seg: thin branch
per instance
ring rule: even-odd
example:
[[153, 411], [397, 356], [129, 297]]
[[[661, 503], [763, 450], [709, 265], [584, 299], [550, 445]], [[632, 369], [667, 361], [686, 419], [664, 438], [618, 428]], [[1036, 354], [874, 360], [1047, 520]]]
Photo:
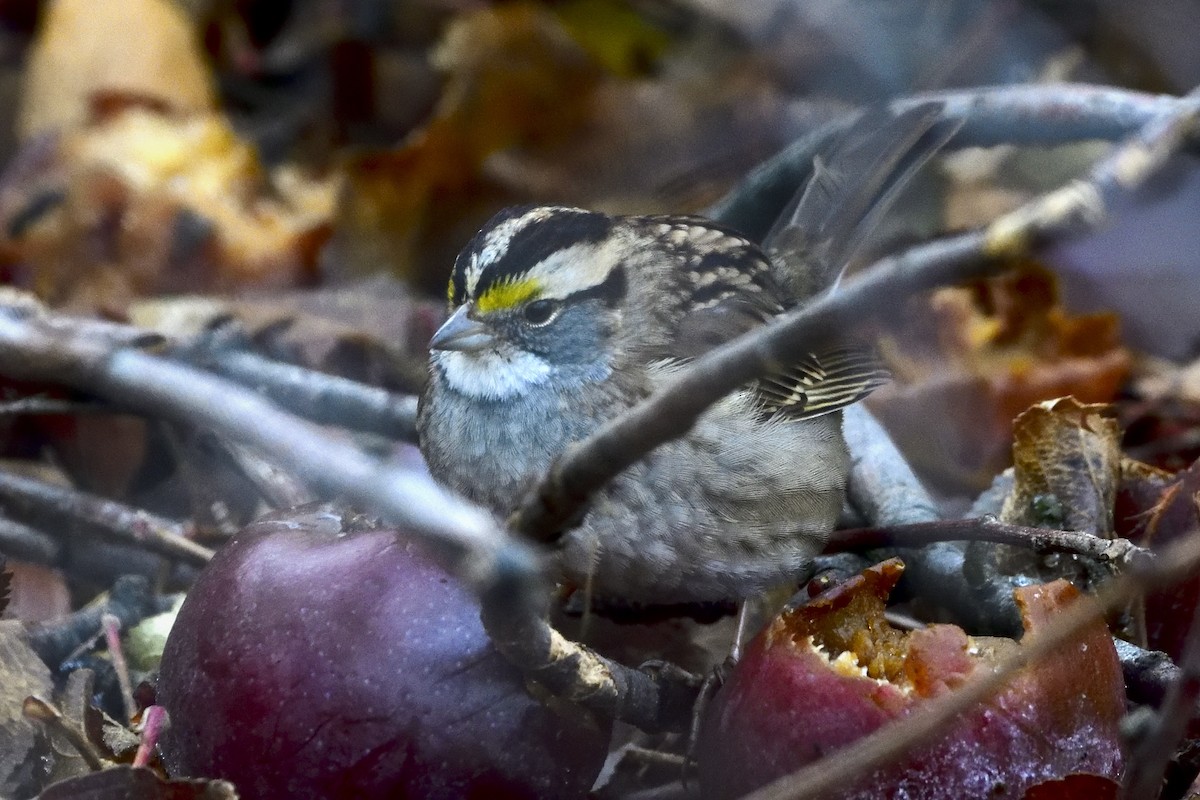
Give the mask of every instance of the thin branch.
[[937, 738], [963, 714], [995, 694], [1023, 668], [1057, 652], [1085, 628], [1106, 614], [1121, 608], [1143, 592], [1180, 582], [1200, 570], [1200, 536], [1189, 536], [1164, 548], [1153, 562], [1145, 563], [1104, 584], [1093, 597], [1084, 596], [1063, 611], [1043, 629], [998, 663], [993, 671], [967, 683], [963, 688], [930, 701], [908, 716], [888, 724], [843, 749], [746, 796], [743, 800], [811, 800], [829, 795], [898, 760], [916, 748]]
[[207, 340], [203, 336], [198, 343], [176, 349], [174, 354], [186, 362], [216, 373], [244, 386], [256, 389], [289, 411], [321, 424], [335, 424], [353, 430], [373, 433], [408, 442], [416, 442], [417, 397], [410, 395], [401, 395], [345, 378], [290, 364], [282, 363], [255, 353], [229, 347], [203, 346]]
[[4, 517], [0, 517], [0, 553], [22, 560], [44, 565], [54, 565], [62, 553], [62, 546], [45, 532]]
[[[1005, 144], [1054, 145], [1090, 139], [1116, 140], [1134, 133], [1151, 120], [1177, 110], [1178, 98], [1086, 85], [1063, 84], [1050, 86], [1009, 86], [978, 90], [939, 92], [917, 95], [892, 102], [889, 109], [897, 113], [927, 102], [943, 103], [943, 122], [963, 125], [948, 145], [948, 150], [976, 146], [985, 147]], [[856, 123], [861, 114], [851, 114], [812, 131], [751, 172], [735, 189], [707, 210], [706, 215], [734, 227], [756, 241], [762, 238], [812, 169], [813, 158]]]
[[863, 404], [858, 403], [843, 411], [843, 431], [851, 457], [851, 465], [847, 490], [848, 497], [854, 507], [873, 526], [888, 526], [933, 521], [940, 518], [936, 505], [888, 433]]
[[137, 544], [159, 554], [191, 564], [202, 566], [212, 558], [213, 551], [188, 539], [189, 526], [95, 495], [6, 472], [0, 470], [0, 501], [12, 512], [19, 516], [54, 522], [68, 526], [81, 523], [117, 540]]
[[539, 598], [540, 606], [531, 605], [532, 597], [526, 593], [522, 613], [514, 614], [510, 596], [524, 588], [514, 583], [498, 583], [482, 600], [481, 619], [495, 647], [527, 675], [559, 697], [576, 703], [596, 713], [631, 724], [647, 732], [669, 731], [680, 732], [687, 730], [699, 687], [671, 670], [641, 670], [628, 668], [566, 638], [545, 622], [545, 598]]
[[117, 414], [124, 413], [107, 404], [91, 401], [69, 400], [49, 397], [39, 394], [0, 403], [0, 417], [17, 416], [54, 415]]
[[141, 576], [127, 575], [116, 579], [104, 603], [98, 606], [94, 604], [51, 621], [29, 625], [27, 629], [30, 647], [49, 665], [54, 668], [69, 658], [85, 643], [93, 641], [102, 629], [102, 618], [106, 613], [115, 616], [126, 629], [134, 627], [147, 617], [164, 611], [159, 599], [151, 590], [148, 580]]
[[295, 471], [305, 481], [327, 492], [344, 495], [361, 507], [377, 509], [392, 522], [423, 539], [446, 558], [454, 571], [471, 581], [486, 583], [497, 568], [516, 570], [534, 579], [540, 572], [539, 558], [530, 547], [503, 534], [488, 513], [445, 491], [418, 470], [390, 464], [362, 453], [351, 443], [317, 425], [292, 416], [251, 391], [200, 370], [130, 348], [122, 348], [103, 338], [80, 336], [80, 321], [9, 306], [0, 312], [0, 372], [9, 377], [66, 384], [150, 415], [181, 423], [206, 427], [222, 436], [256, 448]]
[[891, 526], [842, 530], [833, 532], [825, 552], [855, 551], [883, 547], [919, 548], [935, 542], [958, 541], [976, 541], [1022, 546], [1041, 553], [1057, 552], [1083, 556], [1122, 566], [1137, 562], [1154, 561], [1154, 553], [1125, 539], [1105, 539], [1088, 533], [1054, 530], [1010, 524], [991, 517], [947, 520]]
[[896, 256], [886, 257], [847, 281], [839, 292], [828, 294], [702, 356], [645, 401], [604, 425], [585, 440], [566, 450], [538, 486], [527, 494], [508, 523], [512, 529], [539, 541], [555, 541], [580, 513], [592, 494], [655, 447], [685, 434], [710, 405], [739, 387], [788, 363], [791, 355], [816, 342], [833, 338], [876, 316], [889, 314], [904, 297], [932, 288], [996, 274], [1030, 249], [1095, 228], [1105, 217], [1106, 205], [1121, 193], [1137, 187], [1188, 141], [1200, 106], [1193, 97], [1173, 103], [1173, 114], [1152, 117], [1139, 134], [1119, 147], [1092, 169], [1088, 176], [1042, 196], [981, 229], [918, 245]]

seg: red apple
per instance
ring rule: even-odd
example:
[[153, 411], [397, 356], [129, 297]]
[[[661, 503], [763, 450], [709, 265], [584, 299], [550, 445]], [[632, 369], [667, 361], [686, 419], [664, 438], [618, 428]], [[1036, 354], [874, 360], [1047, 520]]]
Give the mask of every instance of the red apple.
[[395, 531], [343, 532], [336, 514], [253, 524], [217, 554], [188, 595], [165, 647], [157, 696], [170, 713], [171, 725], [161, 748], [171, 775], [222, 778], [234, 782], [243, 798], [582, 798], [591, 786], [606, 756], [608, 733], [578, 718], [565, 718], [530, 697], [520, 674], [493, 649], [480, 623], [478, 603], [471, 592]]
[[[885, 599], [902, 571], [900, 563], [891, 560], [793, 610], [782, 614], [754, 641], [711, 705], [698, 740], [698, 770], [704, 798], [736, 798], [850, 743], [969, 680], [976, 672], [989, 669], [1006, 650], [1021, 646], [1009, 639], [971, 638], [954, 625], [933, 625], [909, 634], [892, 628], [883, 617]], [[1117, 726], [1126, 709], [1122, 673], [1110, 636], [1099, 621], [1059, 654], [1019, 673], [1007, 688], [950, 728], [940, 739], [909, 754], [904, 760], [847, 786], [841, 798], [1022, 798], [1028, 787], [1082, 772], [1117, 779], [1123, 765]], [[1054, 612], [1079, 594], [1069, 583], [1063, 581], [1018, 591], [1027, 634], [1037, 632]]]

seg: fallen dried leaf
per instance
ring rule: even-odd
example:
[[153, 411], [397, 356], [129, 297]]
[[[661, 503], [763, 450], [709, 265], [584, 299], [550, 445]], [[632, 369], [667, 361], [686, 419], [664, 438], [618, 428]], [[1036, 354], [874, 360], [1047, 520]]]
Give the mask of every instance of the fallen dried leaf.
[[1080, 404], [1073, 396], [1034, 405], [1015, 419], [1013, 451], [1015, 485], [1005, 502], [1001, 516], [1006, 522], [1037, 527], [1049, 527], [1089, 533], [1111, 539], [1113, 532], [1113, 508], [1120, 469], [1120, 430], [1110, 407], [1102, 404]]
[[23, 624], [11, 621], [0, 621], [0, 796], [27, 796], [31, 790], [36, 790], [34, 774], [42, 765], [33, 766], [38, 758], [46, 754], [46, 743], [41, 727], [25, 717], [22, 710], [25, 698], [31, 695], [49, 695], [52, 690], [51, 674], [48, 668], [26, 643]]
[[[1117, 534], [1141, 545], [1157, 549], [1183, 537], [1195, 535], [1200, 527], [1200, 516], [1195, 505], [1200, 491], [1200, 460], [1185, 470], [1172, 476], [1157, 470], [1126, 470], [1117, 496], [1114, 516]], [[1166, 652], [1174, 658], [1181, 657], [1194, 611], [1200, 601], [1200, 578], [1192, 578], [1177, 584], [1168, 590], [1148, 593], [1145, 600], [1146, 635], [1149, 648]]]
[[95, 94], [102, 92], [117, 92], [146, 98], [179, 112], [211, 110], [215, 103], [215, 91], [199, 47], [198, 36], [186, 14], [170, 0], [55, 0], [47, 4], [37, 39], [30, 54], [18, 122], [21, 138], [26, 140], [45, 132], [76, 127], [87, 120]]
[[7, 611], [3, 612], [7, 618], [28, 622], [43, 622], [71, 612], [70, 592], [62, 573], [57, 569], [27, 562], [13, 560], [8, 562], [11, 596]]
[[442, 95], [429, 123], [394, 150], [369, 153], [350, 159], [347, 169], [349, 186], [340, 211], [338, 244], [341, 268], [354, 275], [372, 274], [385, 268], [400, 276], [444, 287], [445, 264], [471, 232], [455, 229], [443, 244], [445, 251], [434, 264], [416, 256], [429, 248], [430, 230], [449, 221], [428, 212], [453, 206], [475, 226], [483, 221], [473, 207], [496, 209], [494, 199], [489, 205], [479, 172], [485, 158], [496, 151], [522, 144], [542, 145], [563, 140], [589, 118], [590, 97], [603, 76], [603, 69], [570, 37], [552, 13], [535, 3], [519, 2], [484, 9], [458, 17], [450, 26], [432, 59], [447, 76]]
[[318, 247], [327, 237], [337, 189], [336, 181], [315, 181], [283, 167], [268, 174], [251, 146], [218, 114], [171, 115], [128, 101], [57, 140], [48, 155], [40, 142], [29, 156], [20, 156], [7, 177], [0, 218], [9, 232], [0, 260], [18, 282], [52, 304], [103, 310], [118, 317], [132, 298], [165, 292], [217, 291], [312, 284]]
[[880, 349], [896, 381], [874, 393], [867, 402], [924, 476], [947, 491], [978, 493], [1010, 462], [1011, 420], [1036, 402], [1072, 394], [1083, 403], [1110, 402], [1130, 369], [1130, 354], [1120, 345], [1117, 318], [1110, 314], [1073, 316], [1059, 305], [1054, 276], [1031, 264], [1004, 276], [964, 288], [943, 289], [908, 304], [903, 314], [880, 339]]

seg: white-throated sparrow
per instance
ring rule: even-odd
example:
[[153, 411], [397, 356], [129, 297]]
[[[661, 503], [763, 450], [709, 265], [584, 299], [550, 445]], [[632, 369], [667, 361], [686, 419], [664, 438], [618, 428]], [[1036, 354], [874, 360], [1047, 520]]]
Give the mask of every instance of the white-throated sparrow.
[[[714, 222], [692, 217], [660, 216], [615, 217], [570, 207], [509, 208], [489, 221], [457, 258], [449, 288], [452, 314], [431, 341], [431, 377], [421, 402], [418, 423], [422, 448], [435, 478], [505, 515], [565, 448], [645, 397], [682, 362], [771, 318], [790, 305], [774, 265], [756, 245]], [[846, 348], [799, 355], [787, 373], [736, 392], [708, 410], [685, 437], [660, 446], [619, 476], [595, 497], [580, 525], [559, 540], [557, 556], [563, 579], [626, 600], [663, 603], [743, 598], [801, 576], [813, 555], [820, 551], [840, 512], [849, 462], [837, 410], [863, 396], [882, 379], [874, 361]]]

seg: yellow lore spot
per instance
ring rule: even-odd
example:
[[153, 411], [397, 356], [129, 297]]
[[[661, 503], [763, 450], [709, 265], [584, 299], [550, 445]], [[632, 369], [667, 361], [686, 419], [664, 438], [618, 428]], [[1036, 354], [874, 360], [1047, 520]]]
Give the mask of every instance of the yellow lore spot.
[[539, 282], [530, 278], [521, 278], [496, 283], [487, 288], [476, 300], [476, 306], [479, 311], [485, 313], [513, 308], [539, 295], [541, 291]]

